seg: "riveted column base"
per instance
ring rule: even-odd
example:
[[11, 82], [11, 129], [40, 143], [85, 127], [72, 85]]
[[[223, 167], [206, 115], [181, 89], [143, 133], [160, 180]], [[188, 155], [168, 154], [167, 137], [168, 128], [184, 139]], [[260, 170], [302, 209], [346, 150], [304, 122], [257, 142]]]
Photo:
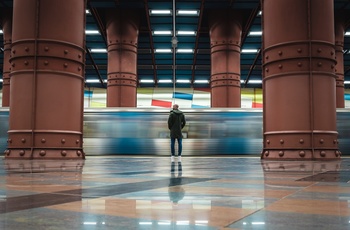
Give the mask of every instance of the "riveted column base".
[[34, 159], [63, 159], [61, 160], [70, 159], [85, 159], [85, 154], [81, 148], [76, 148], [78, 149], [34, 149], [32, 152], [31, 149], [9, 149], [5, 150], [4, 155], [5, 155], [5, 159], [25, 159], [29, 160]]
[[268, 160], [336, 160], [340, 159], [341, 155], [341, 151], [334, 149], [319, 149], [313, 150], [313, 151], [309, 149], [305, 150], [302, 149], [298, 150], [280, 149], [278, 150], [274, 149], [272, 150], [268, 149], [264, 149], [262, 153], [261, 154], [261, 159]]

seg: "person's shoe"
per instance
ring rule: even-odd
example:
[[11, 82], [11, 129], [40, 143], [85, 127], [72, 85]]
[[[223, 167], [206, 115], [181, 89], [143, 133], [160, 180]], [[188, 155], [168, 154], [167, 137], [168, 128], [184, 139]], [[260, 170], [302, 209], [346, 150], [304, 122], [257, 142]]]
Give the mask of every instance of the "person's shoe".
[[174, 162], [174, 156], [171, 156], [171, 162]]
[[182, 157], [180, 156], [178, 156], [178, 162], [181, 162]]

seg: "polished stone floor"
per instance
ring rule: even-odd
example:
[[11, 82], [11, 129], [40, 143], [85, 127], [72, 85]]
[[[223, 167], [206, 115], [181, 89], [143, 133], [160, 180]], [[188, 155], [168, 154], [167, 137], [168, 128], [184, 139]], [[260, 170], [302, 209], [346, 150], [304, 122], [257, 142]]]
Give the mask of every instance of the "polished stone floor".
[[73, 229], [78, 230], [103, 229], [180, 229], [210, 230], [215, 229], [325, 229], [329, 230], [340, 229], [350, 229], [350, 158], [344, 158], [340, 161], [322, 162], [311, 162], [291, 161], [287, 162], [263, 161], [256, 157], [183, 157], [182, 162], [170, 163], [170, 157], [107, 157], [89, 157], [84, 161], [40, 161], [0, 160], [0, 229], [35, 230]]

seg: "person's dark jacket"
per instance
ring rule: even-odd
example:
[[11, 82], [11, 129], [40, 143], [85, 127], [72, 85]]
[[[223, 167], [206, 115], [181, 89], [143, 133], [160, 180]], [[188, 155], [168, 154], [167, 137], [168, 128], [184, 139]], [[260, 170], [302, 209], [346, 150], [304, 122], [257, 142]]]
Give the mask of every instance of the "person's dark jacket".
[[171, 110], [170, 113], [168, 120], [168, 127], [170, 131], [170, 134], [171, 138], [182, 138], [182, 129], [185, 125], [186, 123], [185, 116], [182, 111], [178, 110]]

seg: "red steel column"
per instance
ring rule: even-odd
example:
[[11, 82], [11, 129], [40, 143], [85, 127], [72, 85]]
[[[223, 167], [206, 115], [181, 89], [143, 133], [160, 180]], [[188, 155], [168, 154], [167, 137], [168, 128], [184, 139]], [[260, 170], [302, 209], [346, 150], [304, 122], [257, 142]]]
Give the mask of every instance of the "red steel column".
[[343, 21], [339, 20], [336, 20], [335, 25], [335, 48], [337, 64], [336, 63], [335, 69], [337, 78], [336, 79], [336, 104], [337, 108], [345, 108], [344, 91], [344, 56], [343, 58], [344, 39], [345, 27]]
[[11, 94], [8, 139], [8, 148], [5, 152], [5, 157], [14, 159], [18, 158], [25, 159], [83, 159], [84, 155], [82, 147], [83, 115], [84, 63], [85, 51], [84, 52], [85, 0], [70, 0], [68, 4], [63, 4], [61, 0], [14, 0], [13, 7], [13, 31], [12, 56], [10, 60], [12, 68], [11, 77]]
[[11, 66], [9, 61], [10, 59], [11, 52], [12, 34], [12, 8], [11, 10], [7, 10], [3, 12], [2, 19], [3, 41], [4, 45], [3, 60], [3, 74], [2, 101], [2, 107], [7, 107], [9, 106], [10, 96], [10, 78]]
[[212, 14], [210, 18], [211, 61], [211, 107], [241, 107], [240, 82], [240, 51], [242, 27], [238, 19], [233, 17], [234, 13], [231, 11], [220, 11]]
[[137, 91], [136, 92], [137, 84], [137, 53], [138, 31], [138, 17], [136, 12], [122, 10], [115, 10], [107, 12], [107, 23], [106, 30], [107, 28], [108, 51], [108, 64], [107, 103], [107, 107], [136, 107], [137, 103], [136, 101]]
[[264, 131], [262, 159], [277, 159], [288, 160], [292, 159], [305, 160], [330, 160], [340, 158], [336, 128], [335, 53], [333, 0], [285, 0], [281, 1], [271, 0], [262, 0], [263, 24], [263, 87], [264, 109], [263, 115]]

